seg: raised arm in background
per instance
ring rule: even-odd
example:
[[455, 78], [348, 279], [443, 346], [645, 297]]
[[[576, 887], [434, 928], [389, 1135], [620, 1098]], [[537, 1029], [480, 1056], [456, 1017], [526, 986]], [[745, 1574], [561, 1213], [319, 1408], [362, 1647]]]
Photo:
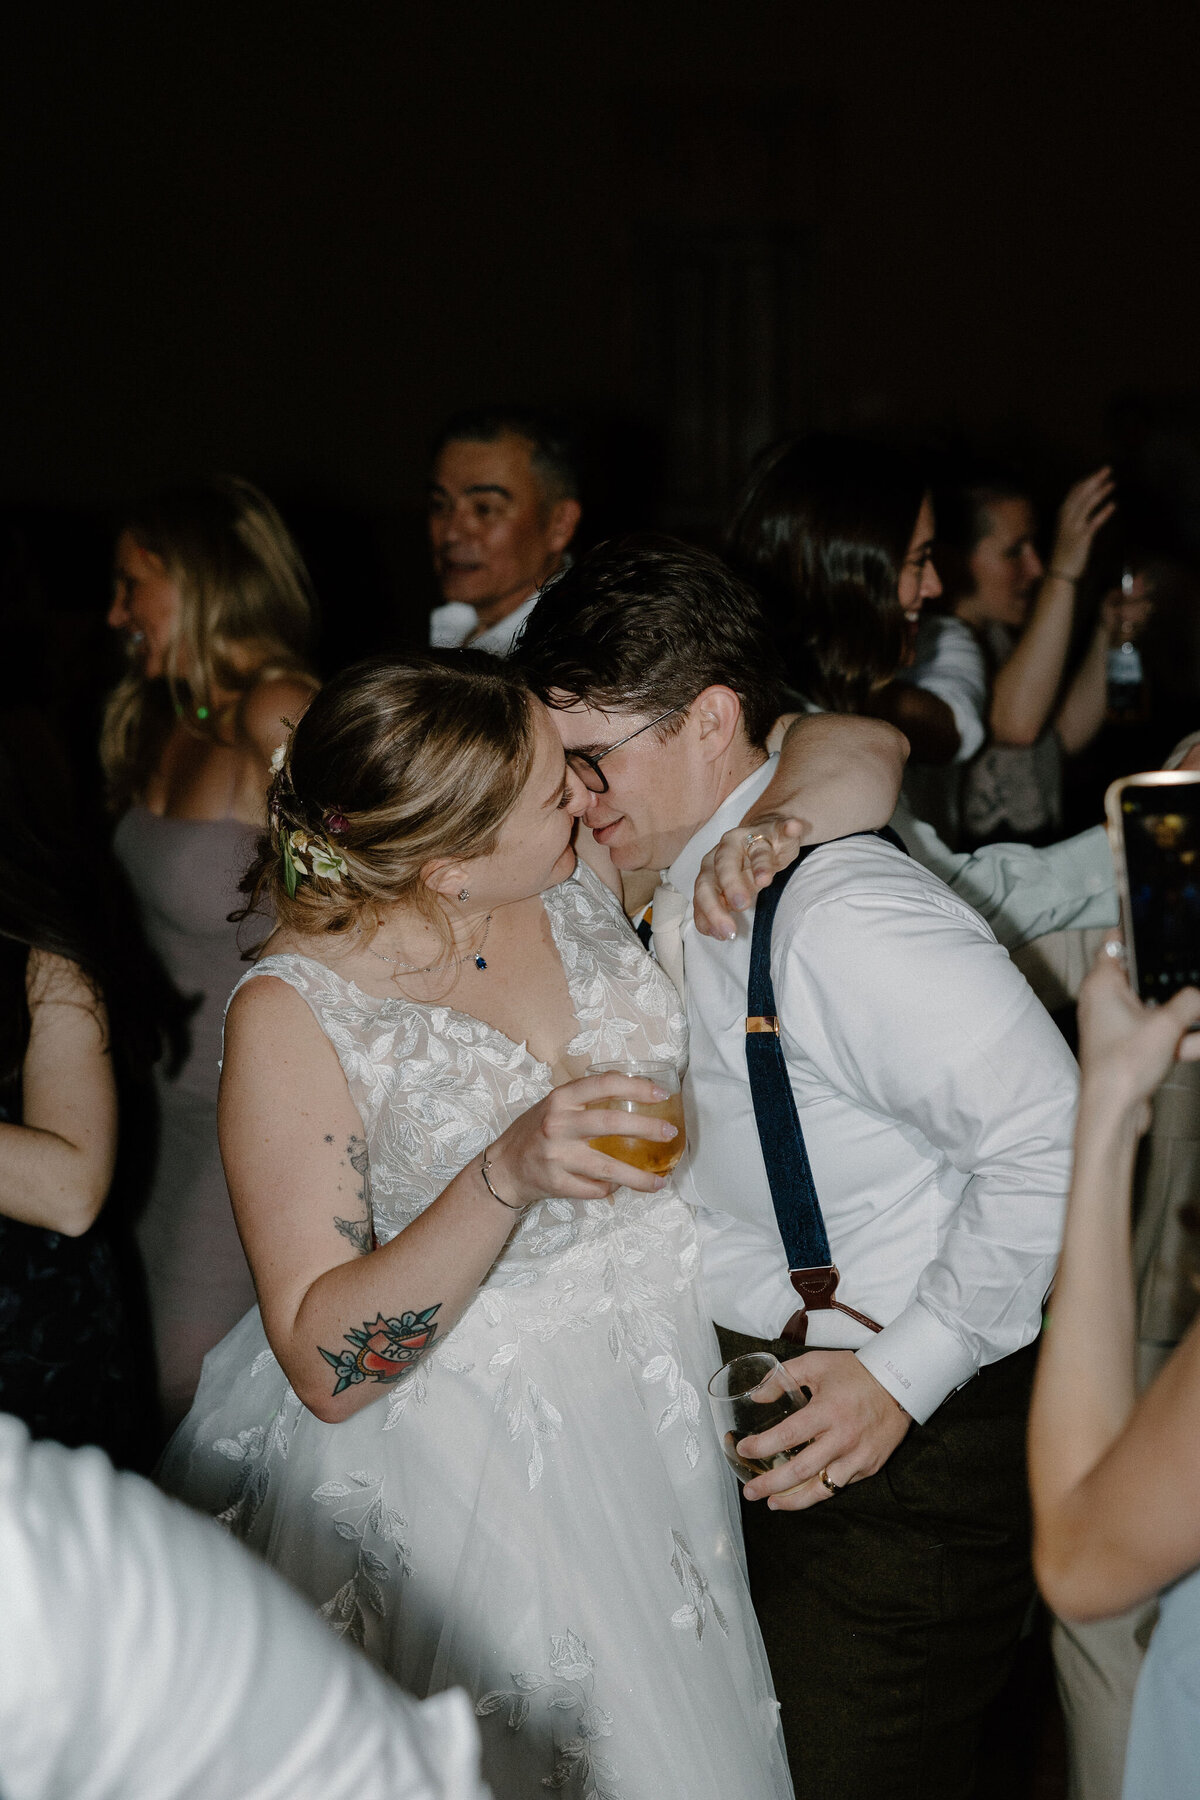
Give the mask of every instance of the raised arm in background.
[[1076, 587], [1086, 568], [1095, 534], [1114, 512], [1112, 472], [1106, 466], [1070, 489], [1060, 510], [1053, 551], [1028, 621], [1013, 651], [995, 675], [990, 713], [991, 736], [1005, 745], [1033, 745], [1047, 726], [1059, 695], [1074, 622]]
[[1200, 1561], [1200, 1320], [1194, 1325], [1150, 1389], [1135, 1398], [1135, 1320], [1131, 1254], [1130, 1194], [1138, 1140], [1150, 1121], [1150, 1099], [1174, 1059], [1200, 1060], [1200, 1035], [1187, 1032], [1200, 1018], [1200, 991], [1187, 989], [1159, 1008], [1148, 1009], [1134, 996], [1119, 962], [1102, 954], [1079, 995], [1082, 1085], [1063, 1255], [1043, 1341], [1030, 1422], [1030, 1470], [1038, 1582], [1055, 1613], [1081, 1621], [1117, 1613], [1152, 1595]]

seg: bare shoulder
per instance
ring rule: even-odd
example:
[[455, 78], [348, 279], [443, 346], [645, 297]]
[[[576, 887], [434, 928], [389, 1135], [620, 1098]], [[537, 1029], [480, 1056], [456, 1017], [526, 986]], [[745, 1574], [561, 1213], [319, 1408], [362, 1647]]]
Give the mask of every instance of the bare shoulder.
[[235, 1046], [253, 1051], [260, 1046], [268, 1046], [281, 1041], [302, 1041], [311, 1035], [314, 1041], [324, 1037], [306, 1001], [289, 981], [266, 969], [241, 983], [230, 1002], [225, 1019], [225, 1037], [227, 1050]]
[[287, 1094], [290, 1104], [314, 1089], [324, 1093], [332, 1086], [340, 1091], [345, 1084], [336, 1050], [303, 995], [282, 976], [266, 970], [241, 985], [230, 1002], [225, 1021], [223, 1072], [226, 1078], [233, 1077], [237, 1091], [276, 1096]]
[[292, 674], [263, 679], [243, 697], [239, 707], [238, 722], [241, 733], [267, 761], [305, 711], [317, 690], [317, 682]]

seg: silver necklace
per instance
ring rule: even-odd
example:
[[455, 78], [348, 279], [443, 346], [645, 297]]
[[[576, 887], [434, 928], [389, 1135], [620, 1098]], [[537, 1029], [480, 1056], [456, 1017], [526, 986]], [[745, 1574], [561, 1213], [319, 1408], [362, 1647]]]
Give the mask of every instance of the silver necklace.
[[[392, 966], [397, 974], [409, 973], [423, 975], [445, 965], [438, 959], [422, 967], [402, 964], [396, 959], [374, 950], [368, 945], [363, 945], [369, 955]], [[493, 914], [489, 913], [485, 918], [483, 934], [479, 944], [475, 950], [466, 952], [452, 960], [449, 966], [456, 968], [468, 960], [473, 961], [476, 968], [481, 971], [486, 970], [487, 964], [482, 952], [487, 939]]]

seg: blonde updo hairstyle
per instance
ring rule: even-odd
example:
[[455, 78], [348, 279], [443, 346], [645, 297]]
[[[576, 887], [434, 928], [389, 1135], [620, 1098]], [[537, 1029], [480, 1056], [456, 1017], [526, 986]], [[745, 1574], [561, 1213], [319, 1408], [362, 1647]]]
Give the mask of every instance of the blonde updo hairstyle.
[[[400, 903], [412, 905], [436, 928], [450, 956], [454, 938], [446, 915], [421, 873], [437, 858], [471, 858], [489, 854], [529, 777], [535, 754], [534, 700], [514, 667], [482, 652], [459, 650], [360, 663], [335, 677], [318, 693], [293, 733], [270, 795], [270, 828], [241, 887], [250, 897], [247, 911], [272, 914], [282, 927], [303, 935], [360, 931], [369, 938], [378, 926], [381, 909]], [[288, 895], [282, 841], [294, 831], [331, 848], [346, 864], [340, 880], [317, 874], [311, 853], [304, 858], [308, 871]]]
[[316, 609], [310, 579], [299, 551], [274, 505], [250, 482], [229, 475], [162, 491], [131, 511], [123, 526], [139, 548], [158, 557], [178, 589], [181, 603], [162, 681], [151, 681], [133, 668], [109, 697], [102, 728], [101, 753], [112, 804], [117, 809], [139, 797], [156, 764], [165, 729], [179, 716], [197, 736], [215, 738], [218, 726], [214, 694], [243, 694], [274, 675], [313, 680], [307, 660]]

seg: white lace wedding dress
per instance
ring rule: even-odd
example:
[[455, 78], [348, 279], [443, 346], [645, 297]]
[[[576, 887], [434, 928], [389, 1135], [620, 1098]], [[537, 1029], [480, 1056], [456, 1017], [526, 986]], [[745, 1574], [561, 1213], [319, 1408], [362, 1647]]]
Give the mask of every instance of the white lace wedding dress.
[[[697, 1253], [690, 1211], [670, 1186], [653, 1196], [619, 1189], [614, 1202], [550, 1199], [528, 1209], [465, 1315], [408, 1375], [343, 1424], [322, 1424], [300, 1404], [268, 1347], [254, 1310], [208, 1356], [194, 1408], [167, 1450], [162, 1485], [219, 1518], [315, 1601], [334, 1629], [356, 1640], [416, 1696], [461, 1684], [473, 1698], [482, 1729], [485, 1771], [498, 1800], [527, 1800], [547, 1790], [579, 1800], [770, 1800], [791, 1795], [772, 1687], [745, 1582], [736, 1486], [717, 1445], [702, 1386], [721, 1358], [697, 1286]], [[371, 997], [321, 964], [293, 954], [268, 957], [244, 978], [277, 977], [301, 993], [337, 1051], [368, 1142], [376, 1239], [400, 1232], [497, 1133], [550, 1090], [550, 1070], [481, 1021], [446, 1007]], [[584, 867], [544, 898], [580, 1028], [569, 1052], [592, 1060], [681, 1058], [686, 1028], [674, 989], [643, 951], [608, 892]]]

